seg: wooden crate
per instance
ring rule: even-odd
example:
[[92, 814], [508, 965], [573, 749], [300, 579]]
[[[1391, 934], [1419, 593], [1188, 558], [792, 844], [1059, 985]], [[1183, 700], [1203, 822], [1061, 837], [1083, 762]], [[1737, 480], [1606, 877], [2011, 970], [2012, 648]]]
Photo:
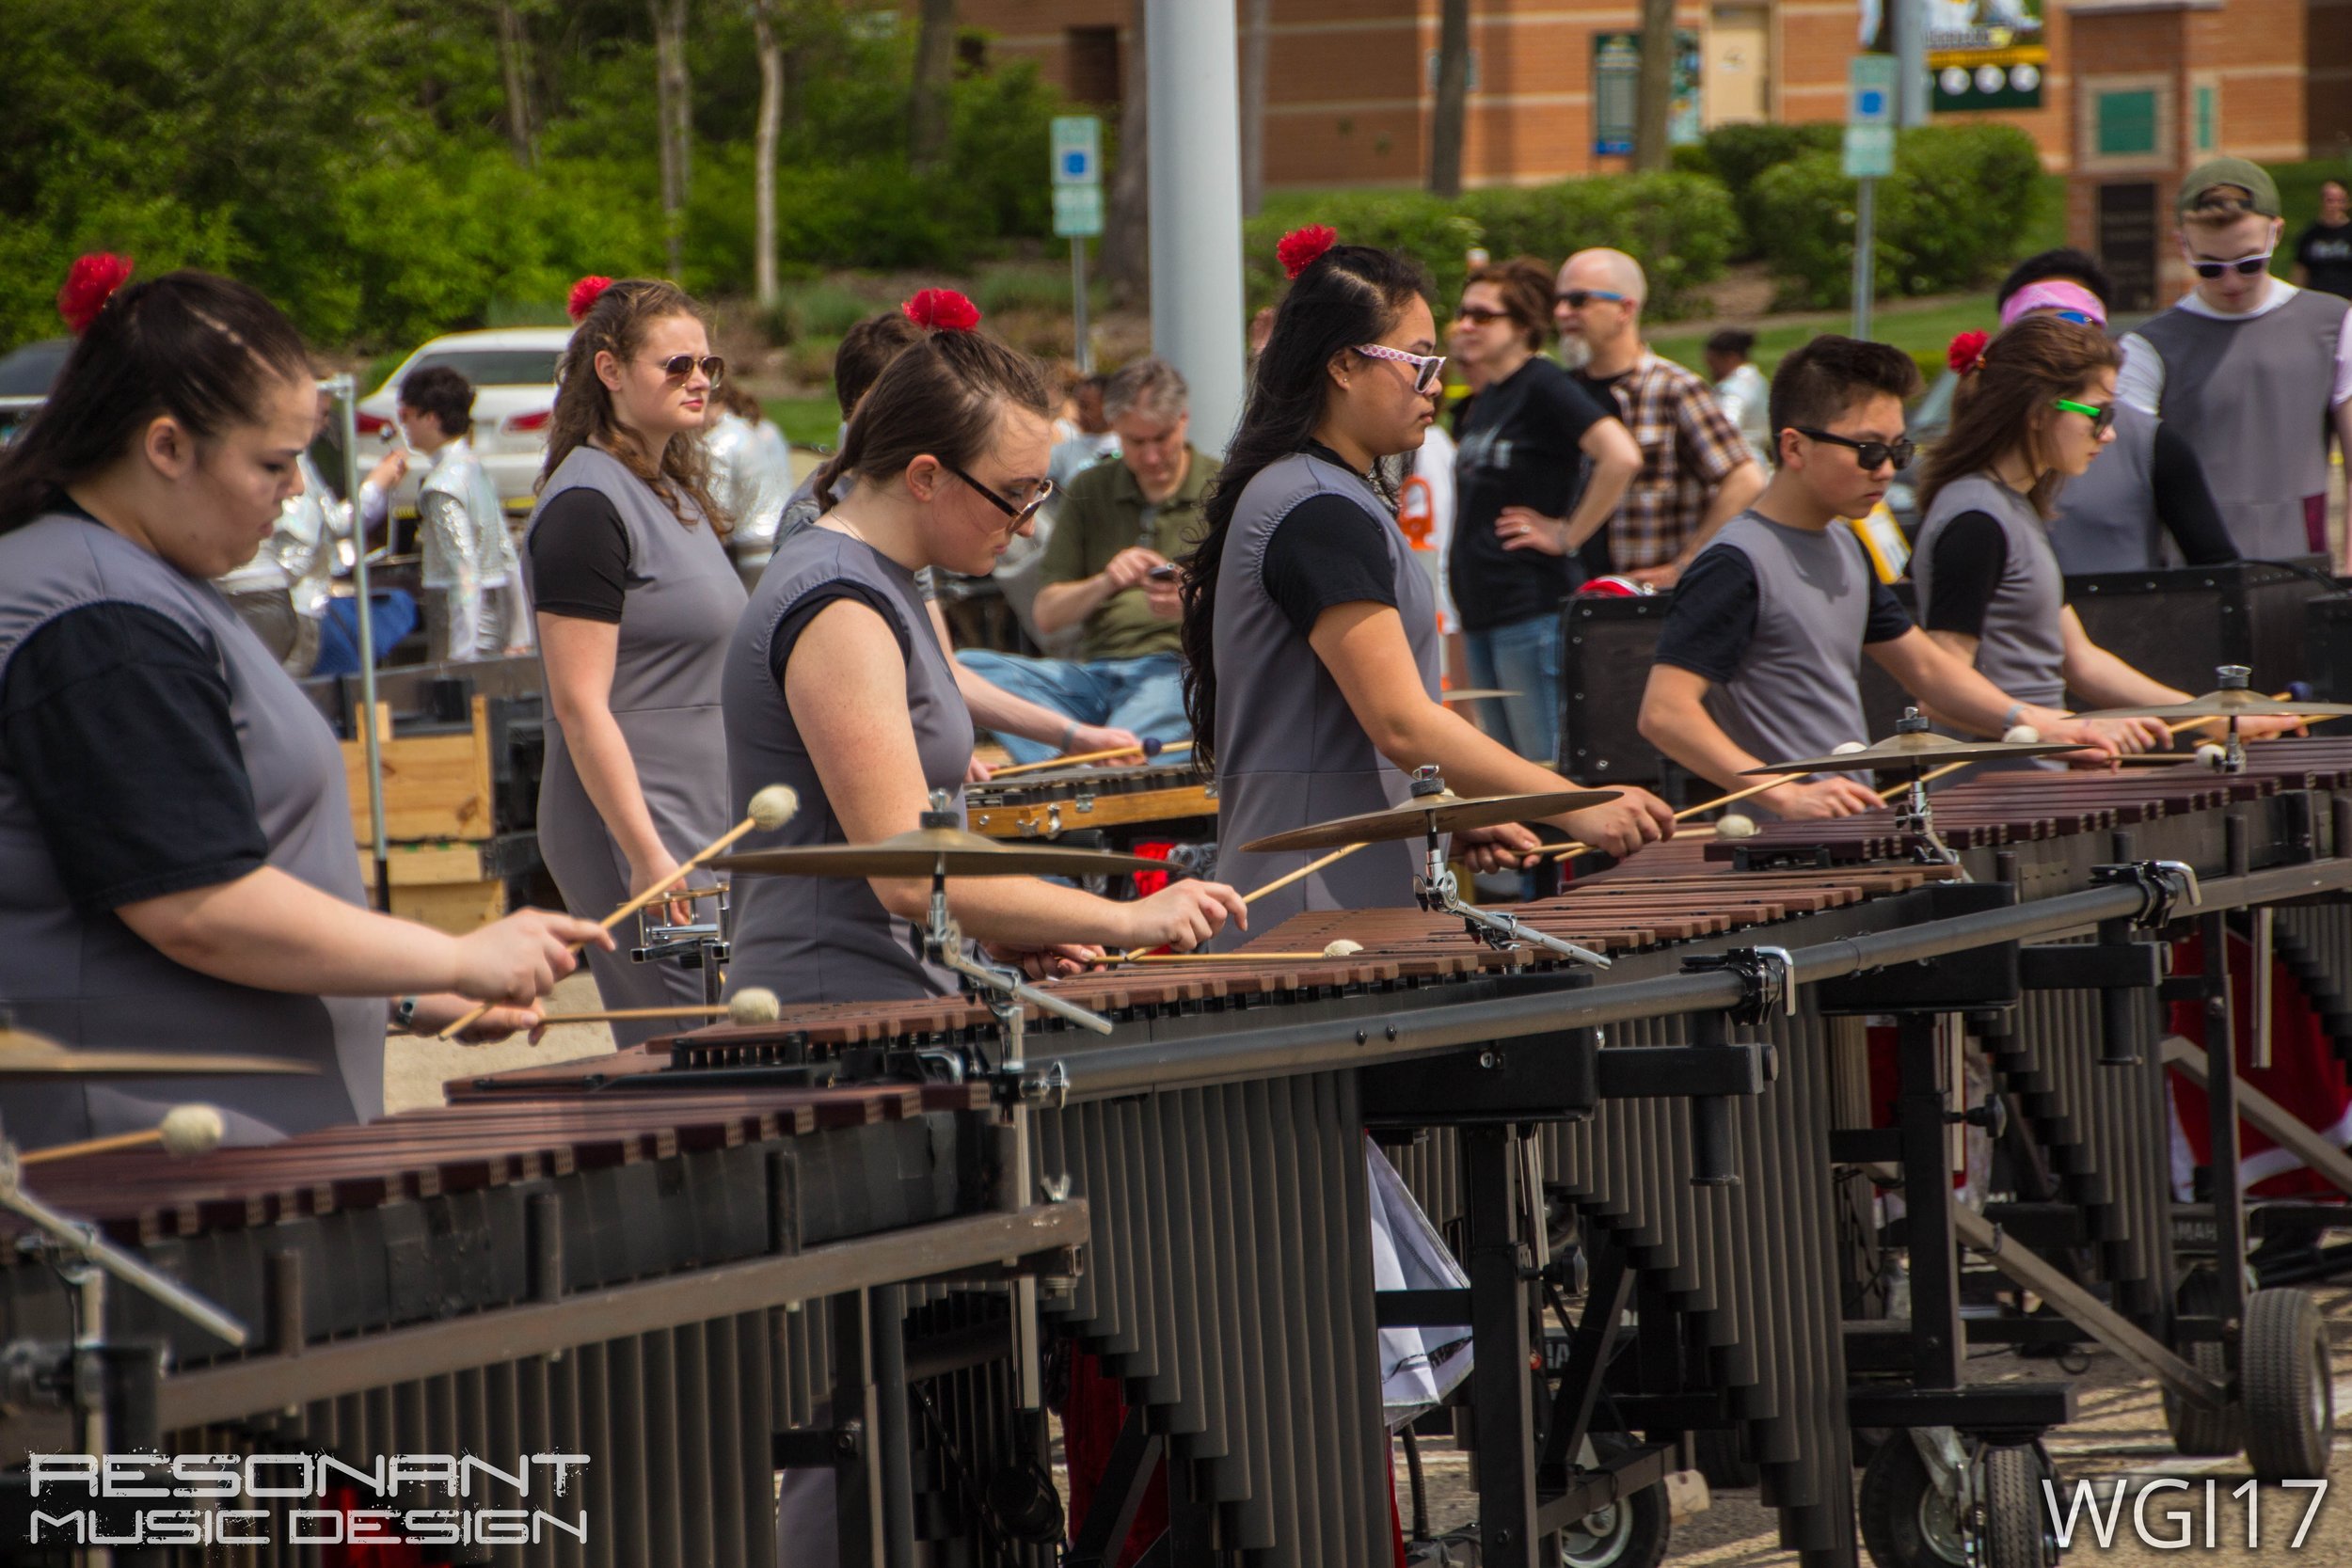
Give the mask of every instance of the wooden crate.
[[[487, 702], [478, 694], [470, 700], [470, 730], [459, 733], [401, 736], [393, 733], [389, 706], [378, 705], [376, 720], [382, 768], [386, 836], [392, 841], [480, 840], [496, 833]], [[357, 845], [372, 843], [364, 742], [350, 739], [342, 743]]]
[[[390, 845], [387, 862], [392, 913], [454, 934], [463, 935], [507, 913], [506, 880], [479, 845], [461, 842]], [[362, 880], [373, 897], [374, 883], [373, 856], [363, 845], [358, 851]]]

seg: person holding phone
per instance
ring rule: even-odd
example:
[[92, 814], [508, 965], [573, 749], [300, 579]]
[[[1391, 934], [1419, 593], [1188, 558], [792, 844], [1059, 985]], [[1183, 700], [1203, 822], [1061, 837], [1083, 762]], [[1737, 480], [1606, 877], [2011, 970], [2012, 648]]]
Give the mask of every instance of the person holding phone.
[[1042, 553], [1033, 613], [1039, 631], [1047, 637], [1076, 628], [1075, 658], [1045, 659], [969, 649], [957, 656], [962, 664], [1006, 691], [1067, 716], [1068, 729], [1059, 747], [1000, 730], [996, 736], [1018, 763], [1050, 758], [1086, 726], [1106, 726], [1166, 743], [1191, 737], [1183, 702], [1178, 562], [1199, 542], [1202, 499], [1218, 466], [1188, 443], [1188, 392], [1182, 375], [1165, 360], [1152, 356], [1119, 371], [1105, 388], [1104, 408], [1120, 442], [1119, 460], [1099, 462], [1072, 480]]

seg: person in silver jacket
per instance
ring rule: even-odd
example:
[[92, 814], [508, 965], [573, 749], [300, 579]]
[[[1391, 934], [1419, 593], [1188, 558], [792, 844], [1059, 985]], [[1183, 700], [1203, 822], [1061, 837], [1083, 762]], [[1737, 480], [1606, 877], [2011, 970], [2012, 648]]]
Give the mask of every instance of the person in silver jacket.
[[498, 657], [509, 641], [501, 592], [517, 580], [515, 553], [498, 493], [469, 443], [474, 389], [463, 374], [447, 366], [428, 366], [405, 377], [399, 389], [397, 416], [411, 446], [431, 462], [419, 488], [419, 533], [431, 662], [461, 662]]
[[763, 436], [763, 414], [755, 398], [737, 385], [723, 382], [715, 390], [702, 436], [709, 463], [711, 495], [728, 520], [727, 549], [748, 590], [755, 585], [778, 541], [781, 521], [791, 489], [788, 460], [780, 467], [772, 456], [776, 446]]

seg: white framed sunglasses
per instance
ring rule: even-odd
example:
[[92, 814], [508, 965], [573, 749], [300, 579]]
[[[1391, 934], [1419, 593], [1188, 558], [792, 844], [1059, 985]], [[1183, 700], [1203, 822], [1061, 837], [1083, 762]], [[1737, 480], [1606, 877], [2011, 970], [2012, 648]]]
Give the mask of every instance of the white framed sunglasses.
[[1411, 366], [1414, 370], [1413, 389], [1418, 393], [1426, 394], [1440, 385], [1442, 370], [1448, 356], [1418, 355], [1378, 344], [1358, 345], [1356, 352], [1368, 357]]

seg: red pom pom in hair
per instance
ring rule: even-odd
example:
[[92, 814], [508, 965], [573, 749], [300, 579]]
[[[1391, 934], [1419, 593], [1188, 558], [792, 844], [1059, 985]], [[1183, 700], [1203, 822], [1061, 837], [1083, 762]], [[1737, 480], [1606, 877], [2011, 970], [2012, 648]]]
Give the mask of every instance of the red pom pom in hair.
[[567, 300], [567, 314], [575, 324], [583, 320], [605, 292], [612, 286], [613, 279], [607, 277], [592, 275], [580, 277], [571, 288]]
[[56, 298], [57, 309], [67, 326], [77, 337], [87, 332], [113, 293], [131, 277], [134, 268], [131, 259], [113, 253], [103, 252], [81, 255], [72, 264]]
[[1287, 278], [1295, 279], [1337, 242], [1337, 231], [1329, 225], [1316, 224], [1304, 227], [1283, 236], [1277, 246], [1277, 255]]
[[1947, 366], [1957, 373], [1964, 375], [1979, 368], [1982, 362], [1991, 338], [1983, 331], [1965, 331], [1955, 335], [1947, 349]]
[[903, 304], [902, 312], [920, 326], [936, 331], [967, 332], [976, 329], [981, 319], [981, 311], [967, 296], [953, 290], [933, 288], [920, 291]]

